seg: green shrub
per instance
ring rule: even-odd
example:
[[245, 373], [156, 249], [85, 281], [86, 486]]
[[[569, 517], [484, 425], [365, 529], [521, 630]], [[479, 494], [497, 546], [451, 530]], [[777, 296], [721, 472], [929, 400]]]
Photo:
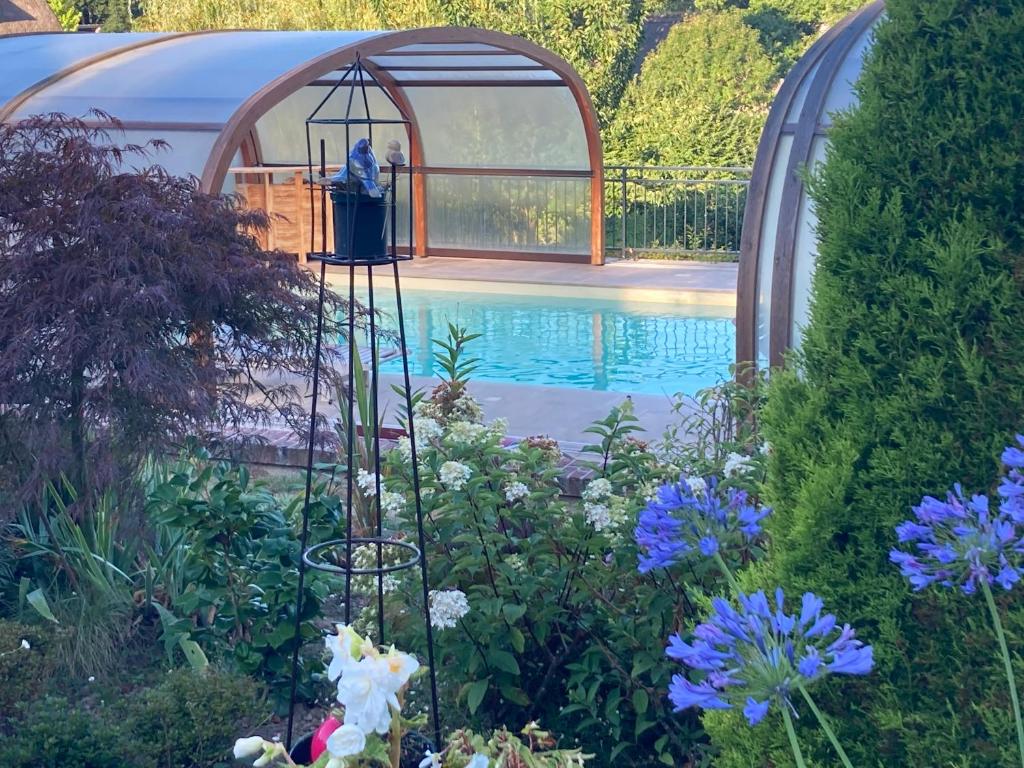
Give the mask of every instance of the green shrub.
[[757, 31], [746, 25], [738, 11], [696, 14], [675, 25], [657, 49], [647, 56], [639, 76], [627, 87], [614, 122], [608, 130], [608, 160], [630, 163], [721, 166], [752, 163], [760, 130], [765, 119], [776, 74], [775, 65], [762, 48]]
[[178, 670], [169, 674], [164, 682], [152, 689], [140, 691], [131, 701], [125, 723], [125, 731], [132, 735], [132, 745], [138, 763], [148, 768], [203, 768], [229, 759], [232, 745], [239, 734], [257, 723], [264, 706], [261, 686], [250, 678], [210, 669], [202, 673], [189, 670]]
[[[53, 661], [51, 655], [51, 632], [39, 626], [21, 624], [13, 621], [0, 620], [0, 731], [4, 730], [8, 716], [14, 712], [16, 703], [35, 699], [42, 691], [53, 670]], [[29, 649], [22, 648], [23, 641], [28, 643]]]
[[15, 732], [0, 742], [0, 764], [7, 768], [116, 768], [135, 767], [124, 734], [118, 725], [115, 717], [103, 718], [77, 708], [64, 698], [46, 697], [36, 701], [19, 706], [20, 716]]
[[[837, 121], [828, 158], [813, 189], [818, 208], [820, 245], [810, 320], [796, 370], [774, 378], [764, 422], [773, 449], [766, 492], [777, 512], [767, 526], [773, 541], [769, 563], [749, 578], [752, 585], [814, 591], [876, 648], [877, 672], [864, 680], [828, 686], [826, 704], [855, 765], [916, 766], [1000, 766], [1014, 763], [1011, 715], [996, 648], [980, 602], [957, 594], [912, 593], [886, 556], [895, 539], [893, 528], [925, 494], [943, 494], [955, 480], [982, 492], [997, 473], [999, 451], [1024, 424], [1024, 290], [1024, 222], [1018, 209], [1024, 196], [1024, 138], [1020, 118], [1024, 95], [1024, 0], [890, 0], [858, 88], [861, 107]], [[705, 721], [721, 752], [720, 768], [787, 764], [777, 721], [750, 730], [736, 716], [713, 716]], [[806, 724], [800, 737], [821, 765], [835, 764], [817, 732]], [[1024, 612], [1009, 596], [1006, 621], [1012, 638], [1024, 633]]]

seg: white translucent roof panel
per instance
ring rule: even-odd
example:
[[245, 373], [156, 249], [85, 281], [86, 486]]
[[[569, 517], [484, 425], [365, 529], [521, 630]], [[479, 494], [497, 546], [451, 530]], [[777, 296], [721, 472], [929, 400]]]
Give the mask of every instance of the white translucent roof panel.
[[406, 92], [420, 128], [426, 164], [430, 166], [468, 168], [475, 167], [589, 171], [590, 167], [585, 131], [579, 108], [567, 87], [441, 87], [408, 87]]
[[115, 35], [89, 34], [55, 34], [23, 35], [0, 38], [0, 106], [31, 86], [64, 69], [96, 55], [145, 40], [160, 38], [160, 34], [127, 33]]
[[436, 55], [427, 55], [391, 56], [383, 55], [370, 57], [372, 62], [386, 69], [392, 67], [443, 67], [460, 68], [471, 67], [536, 66], [537, 62], [526, 56], [514, 54], [504, 55], [465, 55], [447, 56], [440, 54]]
[[68, 77], [29, 100], [20, 110], [20, 114], [56, 111], [81, 115], [91, 107], [99, 108], [125, 121], [218, 123], [226, 121], [247, 98], [277, 77], [323, 53], [380, 34], [376, 32], [227, 32], [175, 38], [113, 57]]

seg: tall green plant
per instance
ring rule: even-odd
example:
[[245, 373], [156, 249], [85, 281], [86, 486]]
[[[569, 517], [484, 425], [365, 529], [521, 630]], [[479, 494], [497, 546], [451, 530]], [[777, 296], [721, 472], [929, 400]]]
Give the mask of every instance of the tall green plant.
[[[857, 89], [861, 106], [835, 123], [828, 159], [813, 187], [819, 220], [819, 255], [803, 349], [792, 370], [774, 379], [763, 423], [773, 447], [766, 495], [777, 512], [768, 527], [773, 543], [768, 563], [751, 581], [813, 591], [876, 641], [878, 673], [872, 679], [835, 687], [822, 703], [855, 765], [920, 766], [1004, 766], [1018, 761], [1003, 666], [984, 605], [937, 594], [912, 596], [887, 557], [895, 526], [923, 496], [943, 493], [952, 480], [961, 479], [965, 489], [984, 491], [995, 473], [999, 452], [1024, 419], [1024, 363], [1020, 330], [1024, 325], [1024, 223], [1018, 209], [1024, 194], [1024, 138], [1019, 119], [1024, 93], [1024, 0], [890, 0]], [[727, 717], [705, 721], [721, 751], [722, 768], [766, 764], [786, 754], [772, 733], [735, 729]], [[1007, 603], [1002, 614], [1010, 638], [1024, 632], [1024, 610]], [[818, 736], [798, 725], [814, 759], [829, 765], [828, 748]]]

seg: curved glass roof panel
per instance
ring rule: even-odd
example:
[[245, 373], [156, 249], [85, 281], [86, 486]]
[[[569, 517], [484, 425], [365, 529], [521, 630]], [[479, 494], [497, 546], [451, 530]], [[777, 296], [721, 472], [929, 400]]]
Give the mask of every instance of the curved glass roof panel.
[[0, 38], [0, 58], [2, 73], [0, 80], [0, 108], [24, 90], [60, 71], [95, 56], [144, 41], [158, 39], [166, 35], [155, 33], [126, 33], [114, 35], [88, 34], [58, 34], [22, 35]]
[[18, 111], [20, 115], [56, 111], [80, 116], [90, 108], [98, 108], [124, 121], [222, 123], [250, 96], [277, 77], [327, 52], [382, 33], [360, 32], [229, 32], [171, 37], [157, 44], [119, 54], [66, 77], [27, 101]]

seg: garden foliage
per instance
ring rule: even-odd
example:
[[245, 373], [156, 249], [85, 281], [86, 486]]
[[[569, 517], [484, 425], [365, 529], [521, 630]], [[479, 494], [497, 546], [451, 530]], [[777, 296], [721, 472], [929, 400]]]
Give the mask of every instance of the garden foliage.
[[[1024, 227], [1018, 209], [1024, 194], [1024, 136], [1019, 119], [1024, 90], [1024, 1], [890, 0], [858, 88], [860, 107], [836, 122], [828, 158], [812, 188], [818, 206], [820, 246], [810, 321], [793, 370], [774, 379], [765, 417], [765, 433], [773, 445], [766, 494], [778, 511], [767, 525], [772, 544], [769, 560], [748, 579], [753, 584], [813, 591], [875, 642], [877, 671], [869, 678], [831, 688], [823, 703], [856, 765], [967, 765], [1004, 766], [1017, 760], [1006, 683], [983, 604], [952, 594], [912, 593], [887, 556], [894, 543], [893, 529], [924, 496], [941, 494], [958, 479], [967, 493], [986, 492], [996, 472], [998, 456], [1024, 418], [1024, 365], [1019, 338], [1024, 322]], [[716, 765], [733, 768], [787, 760], [776, 728], [737, 728], [737, 718], [716, 716], [706, 722], [722, 753]], [[1024, 611], [1007, 603], [1004, 622], [1011, 638], [1024, 631]], [[801, 727], [803, 743], [815, 743], [814, 759], [829, 765], [828, 748], [810, 727]]]
[[[269, 225], [264, 212], [244, 210], [236, 198], [202, 193], [195, 178], [172, 177], [156, 166], [129, 173], [126, 168], [150, 163], [165, 144], [123, 145], [116, 122], [110, 132], [78, 118], [50, 114], [0, 126], [0, 350], [0, 492], [35, 490], [64, 474], [84, 501], [96, 490], [126, 479], [145, 456], [210, 427], [255, 423], [273, 416], [305, 422], [305, 409], [285, 374], [301, 375], [312, 367], [316, 279], [282, 252], [263, 251], [253, 234]], [[327, 317], [334, 318], [335, 296], [330, 293]], [[2, 504], [0, 518], [8, 516], [17, 505]], [[110, 116], [95, 112], [90, 118], [109, 124]]]

